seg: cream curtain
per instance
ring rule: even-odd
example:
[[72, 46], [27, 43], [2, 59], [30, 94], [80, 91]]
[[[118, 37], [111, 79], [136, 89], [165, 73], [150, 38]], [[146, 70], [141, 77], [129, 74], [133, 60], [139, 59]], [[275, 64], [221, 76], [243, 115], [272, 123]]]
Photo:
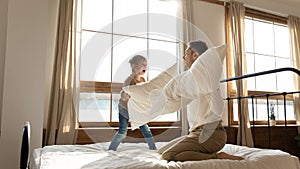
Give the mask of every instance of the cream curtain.
[[78, 39], [77, 34], [78, 25], [80, 25], [77, 21], [80, 15], [79, 6], [80, 1], [74, 0], [60, 0], [59, 5], [59, 9], [58, 22], [54, 62], [51, 92], [49, 108], [45, 142], [46, 145], [61, 144], [74, 144], [77, 136], [76, 130], [78, 105], [78, 87], [79, 85], [77, 73], [78, 73], [77, 64], [79, 54], [78, 49], [80, 49], [76, 39]]
[[[195, 6], [200, 5], [198, 4], [198, 0], [180, 0], [178, 5], [179, 7], [178, 12], [179, 10], [178, 17], [182, 19], [178, 19], [179, 23], [179, 37], [180, 41], [179, 46], [179, 54], [180, 58], [179, 58], [181, 61], [181, 57], [184, 53], [185, 48], [186, 50], [186, 45], [189, 41], [196, 40], [200, 40], [205, 41], [208, 47], [212, 47], [213, 45], [209, 39], [201, 29], [195, 25], [196, 21], [196, 13]], [[189, 108], [187, 105], [187, 108], [182, 110], [181, 114], [182, 126], [182, 135], [186, 135], [188, 132], [189, 128], [187, 120], [187, 113]], [[180, 69], [182, 71], [186, 70], [183, 62], [181, 62]]]
[[[178, 16], [182, 18], [182, 20], [179, 25], [181, 25], [180, 26], [179, 30], [183, 30], [179, 32], [179, 37], [181, 42], [180, 44], [179, 57], [181, 57], [184, 53], [184, 51], [186, 47], [187, 42], [191, 41], [196, 39], [195, 30], [193, 26], [191, 26], [195, 23], [194, 20], [194, 15], [193, 6], [194, 0], [180, 0], [178, 5], [179, 7], [178, 12], [179, 10]], [[189, 128], [188, 122], [187, 119], [187, 108], [185, 108], [181, 110], [181, 120], [182, 130], [181, 135], [185, 135], [188, 134]], [[184, 63], [180, 61], [180, 72], [185, 71]]]
[[[182, 22], [179, 22], [179, 32], [179, 39], [180, 37], [182, 43], [179, 44], [179, 57], [181, 57], [184, 53], [185, 47], [186, 49], [186, 44], [190, 39], [193, 35], [192, 35], [194, 31], [190, 30], [190, 27], [183, 21], [189, 21], [194, 22], [193, 13], [193, 0], [180, 0], [178, 4], [179, 8], [178, 9], [178, 17], [180, 17], [183, 19]], [[180, 110], [181, 116], [181, 126], [182, 128], [181, 135], [185, 135], [188, 134], [189, 127], [187, 119], [187, 108], [184, 108]], [[182, 62], [180, 62], [179, 67], [181, 72], [185, 71], [184, 63]], [[181, 60], [181, 58], [178, 59]]]
[[[293, 67], [299, 70], [300, 70], [300, 18], [298, 17], [292, 16], [288, 16], [288, 25], [289, 29], [290, 37], [291, 50]], [[300, 125], [300, 101], [299, 94], [294, 94], [294, 105], [296, 116], [297, 125]], [[300, 91], [300, 77], [297, 75], [295, 75], [294, 78], [295, 89], [296, 91]], [[298, 127], [298, 133], [300, 133], [300, 127]]]
[[192, 26], [195, 24], [194, 14], [194, 10], [193, 8], [194, 4], [194, 0], [181, 0], [179, 3], [179, 9], [180, 13], [178, 15], [182, 17], [183, 19], [181, 26], [183, 28], [179, 29], [182, 30], [181, 41], [185, 44], [190, 41], [192, 40], [196, 40], [196, 32], [195, 27]]
[[[246, 60], [244, 42], [244, 22], [245, 8], [241, 2], [230, 1], [227, 9], [226, 10], [227, 14], [226, 15], [226, 23], [227, 23], [226, 27], [229, 34], [227, 37], [227, 43], [232, 55], [227, 56], [233, 56], [234, 70], [235, 76], [240, 76], [246, 74]], [[250, 125], [248, 107], [248, 100], [242, 99], [238, 104], [239, 126], [238, 134], [237, 139], [237, 143], [241, 145], [245, 145], [253, 148], [253, 142]], [[236, 80], [237, 94], [239, 96], [247, 96], [247, 84], [246, 80]]]

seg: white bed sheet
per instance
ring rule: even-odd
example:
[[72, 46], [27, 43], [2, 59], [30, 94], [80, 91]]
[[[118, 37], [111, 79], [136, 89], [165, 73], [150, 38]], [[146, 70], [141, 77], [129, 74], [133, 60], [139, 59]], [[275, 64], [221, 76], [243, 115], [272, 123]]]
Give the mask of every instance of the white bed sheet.
[[[172, 161], [168, 163], [166, 160], [159, 160], [160, 156], [155, 150], [149, 150], [146, 143], [121, 143], [117, 152], [113, 151], [107, 151], [110, 142], [104, 142], [102, 143], [84, 145], [58, 145], [35, 149], [31, 156], [30, 165], [30, 169], [100, 169], [124, 168], [133, 169], [200, 169], [262, 169], [300, 169], [299, 159], [298, 158], [280, 150], [275, 150], [252, 148], [228, 144], [224, 147], [222, 151], [235, 155], [243, 156], [246, 159], [239, 161], [235, 160], [215, 159], [200, 161], [196, 161], [176, 162]], [[157, 142], [156, 144], [158, 148], [165, 144], [165, 142]]]

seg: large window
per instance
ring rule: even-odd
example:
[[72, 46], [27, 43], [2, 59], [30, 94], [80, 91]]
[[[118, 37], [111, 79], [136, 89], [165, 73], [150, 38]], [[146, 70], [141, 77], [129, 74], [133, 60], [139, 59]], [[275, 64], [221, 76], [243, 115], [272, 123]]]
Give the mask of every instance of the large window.
[[[245, 44], [247, 64], [247, 74], [280, 68], [287, 67], [292, 67], [291, 62], [289, 35], [287, 24], [277, 22], [254, 17], [245, 16]], [[281, 72], [279, 73], [266, 75], [249, 78], [247, 80], [248, 95], [262, 95], [266, 93], [274, 93], [294, 91], [293, 74], [290, 72]], [[274, 112], [277, 120], [285, 120], [284, 111], [284, 106], [283, 97], [277, 96], [275, 97], [268, 97], [268, 101], [264, 96], [253, 100], [249, 99], [249, 109], [250, 121], [254, 120], [260, 124], [266, 124], [262, 122], [268, 119], [268, 108], [274, 107]], [[291, 96], [287, 94], [287, 100], [285, 104], [286, 108], [286, 115], [287, 120], [291, 121], [295, 120], [293, 101]], [[237, 107], [237, 103], [236, 99], [233, 105], [234, 121], [238, 121]]]
[[[289, 34], [287, 25], [277, 24], [276, 23], [247, 17], [245, 20], [245, 43], [247, 63], [247, 73], [251, 73], [285, 67], [291, 67], [291, 61], [289, 39]], [[278, 73], [276, 74], [272, 74], [265, 76], [261, 76], [253, 78], [248, 78], [248, 90], [281, 92], [286, 91], [294, 91], [293, 80], [293, 74], [289, 73]]]
[[[150, 80], [155, 77], [162, 71], [166, 69], [178, 61], [178, 45], [176, 15], [177, 13], [177, 1], [147, 0], [82, 0], [82, 12], [81, 61], [80, 76], [81, 84], [80, 101], [79, 122], [83, 123], [88, 122], [104, 123], [118, 122], [118, 108], [119, 94], [123, 82], [131, 74], [131, 69], [128, 62], [131, 57], [137, 54], [145, 56], [148, 60], [148, 70], [145, 79]], [[154, 120], [157, 122], [174, 122], [180, 120], [177, 111], [172, 114], [164, 115]]]

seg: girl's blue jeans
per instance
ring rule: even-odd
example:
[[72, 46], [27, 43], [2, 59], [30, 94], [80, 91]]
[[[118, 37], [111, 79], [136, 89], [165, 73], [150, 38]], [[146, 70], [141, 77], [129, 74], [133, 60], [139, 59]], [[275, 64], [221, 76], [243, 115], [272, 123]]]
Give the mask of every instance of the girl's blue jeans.
[[[115, 134], [110, 144], [109, 149], [109, 150], [113, 150], [116, 151], [121, 141], [126, 137], [127, 133], [128, 123], [129, 119], [121, 115], [124, 113], [128, 113], [127, 110], [121, 107], [119, 107], [119, 128], [118, 132]], [[156, 149], [155, 142], [151, 132], [147, 124], [140, 126], [139, 128], [143, 135], [149, 147], [149, 149]], [[125, 112], [120, 113], [122, 111], [127, 111]]]

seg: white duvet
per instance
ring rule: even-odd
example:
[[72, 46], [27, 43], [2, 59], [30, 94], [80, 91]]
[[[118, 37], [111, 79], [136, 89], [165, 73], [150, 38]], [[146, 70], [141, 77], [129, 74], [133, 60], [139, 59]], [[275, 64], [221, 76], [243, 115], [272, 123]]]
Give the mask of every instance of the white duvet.
[[[219, 81], [221, 80], [223, 68], [223, 60], [224, 60], [227, 47], [226, 45], [221, 45], [221, 46], [209, 48], [208, 50], [199, 56], [193, 64], [190, 69], [180, 74], [176, 75], [176, 65], [174, 65], [160, 74], [155, 78], [146, 83], [139, 85], [129, 86], [123, 87], [123, 90], [131, 96], [128, 102], [129, 121], [130, 120], [132, 129], [135, 129], [142, 125], [147, 123], [160, 115], [165, 114], [172, 113], [184, 107], [194, 100], [204, 97], [211, 97], [211, 104], [212, 104], [210, 112], [206, 119], [201, 119], [206, 121], [205, 123], [215, 122], [220, 120], [224, 105], [222, 100], [217, 100], [223, 98], [216, 95], [224, 93], [219, 90]], [[207, 116], [204, 113], [203, 116]]]
[[[299, 161], [297, 157], [292, 156], [285, 152], [278, 150], [273, 150], [253, 148], [228, 144], [221, 150], [230, 154], [242, 156], [246, 159], [240, 161], [220, 159], [215, 159], [199, 161], [173, 162], [175, 161], [168, 162], [165, 160], [159, 160], [160, 156], [155, 150], [149, 150], [146, 143], [121, 143], [117, 152], [113, 151], [107, 151], [110, 142], [103, 142], [105, 143], [100, 143], [85, 145], [62, 145], [48, 146], [39, 149], [35, 149], [32, 155], [30, 163], [30, 169], [113, 169], [117, 168], [140, 169], [218, 169], [300, 169]], [[156, 143], [158, 148], [165, 144], [165, 141]]]

